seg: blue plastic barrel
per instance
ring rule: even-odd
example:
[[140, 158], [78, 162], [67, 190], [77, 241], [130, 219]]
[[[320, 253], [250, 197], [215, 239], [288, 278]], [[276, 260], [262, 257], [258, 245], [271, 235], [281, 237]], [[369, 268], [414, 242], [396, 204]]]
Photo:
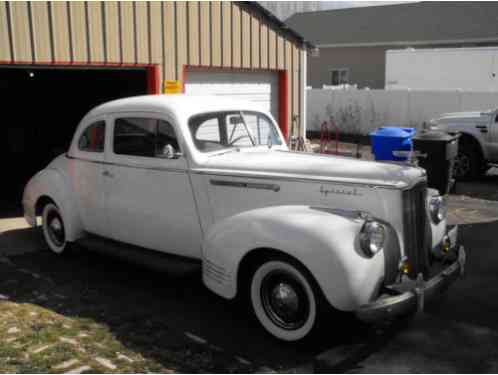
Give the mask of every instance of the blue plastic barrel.
[[394, 156], [392, 151], [408, 151], [412, 150], [412, 138], [416, 132], [416, 128], [408, 128], [389, 126], [381, 127], [370, 133], [372, 148], [372, 152], [375, 156], [375, 160], [405, 161], [408, 158], [404, 157]]

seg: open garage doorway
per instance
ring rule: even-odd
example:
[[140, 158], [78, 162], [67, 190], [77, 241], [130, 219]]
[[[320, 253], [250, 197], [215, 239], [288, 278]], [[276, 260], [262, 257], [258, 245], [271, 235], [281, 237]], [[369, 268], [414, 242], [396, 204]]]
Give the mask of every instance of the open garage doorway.
[[0, 89], [2, 93], [2, 112], [0, 144], [0, 155], [3, 167], [2, 192], [0, 199], [0, 209], [3, 205], [7, 210], [20, 208], [23, 188], [30, 177], [43, 168], [55, 157], [67, 151], [75, 129], [81, 119], [92, 107], [109, 100], [148, 93], [148, 70], [144, 67], [129, 68], [111, 67], [14, 65], [0, 65]]

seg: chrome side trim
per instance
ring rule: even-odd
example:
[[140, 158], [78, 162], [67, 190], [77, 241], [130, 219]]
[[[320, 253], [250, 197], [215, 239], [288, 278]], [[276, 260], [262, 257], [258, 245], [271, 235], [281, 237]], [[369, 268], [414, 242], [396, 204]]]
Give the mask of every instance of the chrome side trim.
[[166, 167], [156, 167], [137, 165], [122, 163], [116, 163], [104, 161], [91, 160], [67, 155], [65, 156], [70, 159], [82, 161], [92, 163], [111, 166], [116, 166], [134, 168], [138, 169], [153, 170], [170, 172], [179, 173], [187, 173], [187, 170], [178, 168]]
[[280, 191], [280, 186], [276, 184], [267, 184], [259, 183], [245, 182], [237, 181], [217, 180], [211, 179], [210, 182], [212, 185], [219, 186], [225, 186], [243, 188], [251, 189], [255, 189], [270, 190], [276, 192]]
[[404, 183], [399, 185], [378, 183], [358, 182], [334, 179], [321, 178], [317, 176], [304, 177], [301, 175], [269, 174], [267, 175], [250, 172], [246, 173], [238, 171], [228, 170], [218, 170], [196, 169], [191, 169], [189, 173], [194, 174], [220, 177], [243, 178], [265, 180], [288, 182], [307, 182], [305, 183], [313, 182], [327, 184], [331, 184], [355, 186], [359, 186], [367, 188], [383, 188], [397, 190], [401, 190], [410, 187]]

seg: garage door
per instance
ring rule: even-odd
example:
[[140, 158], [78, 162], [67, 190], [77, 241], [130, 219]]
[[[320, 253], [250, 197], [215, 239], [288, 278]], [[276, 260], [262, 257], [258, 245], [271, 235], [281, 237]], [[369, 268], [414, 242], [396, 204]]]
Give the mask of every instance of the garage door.
[[254, 102], [259, 104], [263, 110], [270, 111], [278, 122], [278, 74], [274, 72], [240, 72], [208, 70], [209, 71], [188, 71], [186, 75], [185, 88], [185, 93], [204, 95], [216, 95]]

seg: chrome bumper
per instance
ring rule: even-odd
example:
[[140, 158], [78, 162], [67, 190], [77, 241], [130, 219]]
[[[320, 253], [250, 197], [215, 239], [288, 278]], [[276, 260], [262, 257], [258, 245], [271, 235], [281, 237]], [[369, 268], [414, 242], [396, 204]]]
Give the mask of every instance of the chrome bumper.
[[[449, 266], [428, 281], [424, 281], [421, 274], [418, 279], [412, 282], [410, 289], [399, 294], [382, 297], [371, 303], [359, 307], [355, 312], [357, 317], [361, 320], [367, 322], [373, 322], [424, 310], [425, 301], [429, 301], [448, 288], [453, 282], [464, 274], [466, 259], [466, 254], [463, 245], [453, 249], [457, 254], [456, 260]], [[448, 233], [451, 240], [456, 240], [455, 235], [456, 230]]]

